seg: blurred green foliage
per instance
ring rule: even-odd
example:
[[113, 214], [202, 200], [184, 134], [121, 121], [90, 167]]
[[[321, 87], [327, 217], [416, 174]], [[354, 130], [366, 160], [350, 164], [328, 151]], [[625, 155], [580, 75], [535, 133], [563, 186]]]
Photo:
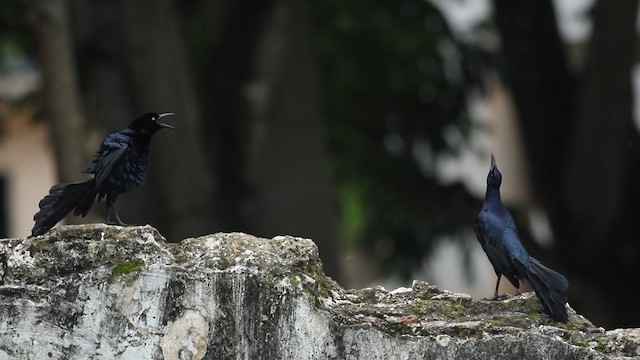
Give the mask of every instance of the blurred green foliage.
[[359, 1], [346, 2], [332, 1], [313, 2], [314, 26], [325, 116], [328, 120], [342, 219], [343, 244], [347, 247], [360, 246], [389, 268], [407, 276], [430, 249], [438, 236], [450, 233], [459, 225], [452, 222], [446, 212], [453, 209], [440, 203], [443, 196], [433, 197], [444, 188], [434, 177], [436, 157], [443, 152], [454, 151], [445, 141], [444, 130], [453, 128], [466, 135], [470, 125], [467, 94], [481, 88], [481, 79], [486, 57], [479, 49], [457, 41], [440, 12], [428, 2], [419, 0], [389, 1]]

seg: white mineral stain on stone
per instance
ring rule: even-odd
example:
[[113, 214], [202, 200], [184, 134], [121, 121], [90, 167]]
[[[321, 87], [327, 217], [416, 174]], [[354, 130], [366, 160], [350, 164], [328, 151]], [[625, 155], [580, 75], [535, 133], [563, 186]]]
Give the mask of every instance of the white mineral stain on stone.
[[431, 298], [433, 300], [446, 299], [450, 299], [454, 298], [459, 299], [471, 299], [470, 295], [445, 291], [443, 292], [445, 293], [436, 295]]
[[[305, 283], [309, 283], [313, 284], [317, 281], [316, 280], [309, 276], [305, 274], [303, 274], [303, 279], [302, 279]], [[300, 279], [299, 277], [296, 278]]]
[[157, 245], [157, 242], [155, 238], [151, 232], [146, 232], [142, 234], [140, 239], [144, 241], [137, 241], [140, 243], [153, 243]]
[[302, 359], [333, 358], [337, 356], [337, 351], [334, 337], [332, 335], [329, 325], [329, 320], [326, 314], [318, 311], [309, 302], [306, 298], [296, 298], [293, 304], [287, 306], [293, 306], [292, 318], [286, 317], [281, 317], [278, 321], [278, 338], [280, 339], [282, 348], [289, 350], [284, 354], [287, 359]]
[[35, 265], [34, 259], [31, 255], [27, 248], [26, 244], [24, 242], [19, 244], [15, 247], [7, 260], [7, 267], [19, 267], [23, 266], [28, 267]]
[[[282, 278], [279, 282], [275, 284], [274, 288], [281, 291], [282, 294], [285, 294], [289, 288], [290, 289], [293, 285], [294, 286], [289, 278]], [[293, 278], [300, 282], [300, 278], [297, 276]]]
[[155, 359], [153, 352], [150, 352], [148, 348], [144, 346], [134, 347], [136, 346], [128, 346], [122, 353], [118, 359], [121, 360], [151, 360]]
[[390, 290], [390, 294], [394, 295], [404, 293], [412, 292], [414, 290], [411, 288], [404, 287], [400, 287], [398, 288], [391, 291]]
[[451, 337], [447, 335], [437, 335], [435, 339], [437, 344], [441, 346], [446, 347], [448, 346], [451, 340]]
[[[245, 300], [247, 275], [243, 276], [241, 272], [231, 279], [232, 289], [232, 298], [235, 305], [235, 309], [233, 317], [240, 320], [235, 322], [236, 330], [237, 334], [242, 334], [246, 323], [245, 318], [245, 307], [244, 300]], [[248, 354], [250, 350], [250, 339], [243, 335], [240, 340], [240, 353]]]
[[115, 301], [120, 312], [129, 318], [132, 324], [138, 327], [137, 331], [142, 331], [149, 327], [159, 327], [161, 323], [163, 314], [162, 307], [162, 300], [165, 296], [169, 280], [171, 277], [171, 272], [146, 272], [138, 274], [140, 276], [129, 284], [122, 284], [121, 282], [119, 287], [115, 283], [110, 287], [109, 292], [116, 295]]
[[182, 314], [167, 326], [165, 334], [159, 343], [165, 360], [173, 360], [188, 359], [199, 360], [203, 358], [206, 353], [207, 349], [209, 326], [208, 320], [199, 312], [194, 310], [184, 310]]

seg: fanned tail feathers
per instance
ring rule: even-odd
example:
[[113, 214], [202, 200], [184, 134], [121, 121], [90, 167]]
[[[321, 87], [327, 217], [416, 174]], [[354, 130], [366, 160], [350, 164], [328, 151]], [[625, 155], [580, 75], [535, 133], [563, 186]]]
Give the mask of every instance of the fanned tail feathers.
[[568, 316], [565, 305], [567, 301], [566, 293], [568, 288], [568, 280], [562, 275], [553, 270], [548, 268], [532, 257], [530, 259], [530, 266], [526, 267], [528, 277], [532, 285], [546, 312], [556, 321], [565, 322], [568, 320]]
[[95, 181], [92, 179], [85, 182], [77, 183], [57, 184], [50, 189], [49, 194], [42, 199], [39, 204], [40, 209], [34, 216], [35, 224], [32, 230], [31, 236], [41, 235], [45, 233], [60, 221], [74, 209], [74, 215], [85, 216], [91, 207], [96, 196], [95, 185]]

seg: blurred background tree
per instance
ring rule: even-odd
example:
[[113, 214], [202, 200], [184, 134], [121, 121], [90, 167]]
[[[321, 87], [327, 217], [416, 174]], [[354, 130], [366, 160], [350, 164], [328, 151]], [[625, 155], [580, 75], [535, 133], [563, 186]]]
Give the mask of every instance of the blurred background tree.
[[637, 304], [640, 299], [640, 290], [635, 279], [640, 273], [640, 232], [636, 223], [640, 209], [640, 143], [637, 121], [633, 116], [634, 98], [632, 84], [636, 55], [638, 1], [610, 2], [598, 0], [591, 12], [593, 32], [581, 66], [570, 68], [559, 33], [553, 6], [550, 0], [516, 4], [507, 0], [494, 0], [496, 22], [503, 44], [504, 75], [510, 84], [516, 105], [536, 196], [549, 215], [557, 241], [553, 251], [546, 251], [552, 267], [564, 269], [571, 281], [570, 300], [573, 306], [580, 309], [596, 323], [606, 326], [639, 326], [640, 320]]
[[439, 11], [428, 2], [415, 0], [369, 3], [362, 0], [339, 5], [330, 1], [315, 5], [316, 39], [328, 123], [331, 133], [331, 146], [344, 224], [343, 241], [357, 243], [363, 248], [373, 250], [371, 255], [390, 269], [408, 277], [432, 246], [434, 239], [461, 226], [469, 226], [469, 220], [475, 217], [479, 204], [460, 184], [446, 186], [437, 181], [435, 159], [440, 153], [457, 151], [445, 138], [445, 131], [456, 131], [465, 135], [470, 125], [466, 94], [480, 90], [484, 57], [480, 50], [457, 40]]
[[[51, 129], [60, 180], [75, 181], [105, 134], [123, 127], [136, 116], [147, 111], [173, 111], [176, 131], [159, 135], [152, 145], [152, 168], [145, 184], [138, 190], [119, 199], [121, 216], [130, 223], [152, 223], [171, 241], [218, 231], [243, 231], [262, 236], [289, 234], [312, 238], [318, 245], [328, 274], [340, 281], [344, 277], [342, 251], [360, 251], [380, 274], [394, 274], [408, 280], [443, 236], [470, 232], [482, 199], [460, 181], [443, 182], [438, 164], [444, 158], [460, 156], [473, 133], [494, 131], [473, 120], [472, 99], [482, 98], [486, 84], [499, 75], [508, 83], [515, 106], [522, 136], [533, 195], [550, 220], [554, 242], [544, 249], [531, 234], [526, 207], [513, 207], [526, 247], [537, 257], [570, 278], [570, 304], [600, 326], [640, 326], [640, 291], [635, 284], [640, 255], [636, 219], [640, 213], [639, 138], [633, 119], [632, 72], [635, 60], [637, 1], [598, 2], [585, 17], [593, 20], [593, 33], [580, 66], [572, 66], [567, 59], [568, 50], [559, 33], [556, 10], [551, 0], [520, 2], [493, 0], [493, 15], [475, 26], [472, 38], [455, 31], [442, 10], [442, 1], [293, 1], [153, 1], [7, 0], [1, 4], [0, 38], [37, 60], [44, 84], [35, 99]], [[475, 157], [488, 164], [488, 150], [471, 146]], [[472, 175], [484, 183], [485, 166]]]

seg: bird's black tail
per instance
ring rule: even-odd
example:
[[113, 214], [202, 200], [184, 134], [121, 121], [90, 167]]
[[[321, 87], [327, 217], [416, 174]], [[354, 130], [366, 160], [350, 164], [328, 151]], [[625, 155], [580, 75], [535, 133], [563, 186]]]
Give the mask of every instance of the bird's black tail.
[[91, 179], [85, 182], [61, 184], [54, 185], [50, 190], [48, 195], [43, 198], [39, 203], [40, 210], [34, 215], [35, 224], [32, 230], [31, 236], [42, 235], [65, 217], [69, 213], [74, 209], [74, 215], [80, 215], [84, 217], [90, 209], [97, 194], [95, 188], [95, 180]]
[[564, 276], [548, 268], [535, 259], [531, 257], [529, 265], [526, 269], [528, 277], [532, 285], [546, 312], [555, 320], [561, 322], [567, 322], [568, 316], [565, 305], [567, 301], [566, 293], [568, 288], [568, 281]]

